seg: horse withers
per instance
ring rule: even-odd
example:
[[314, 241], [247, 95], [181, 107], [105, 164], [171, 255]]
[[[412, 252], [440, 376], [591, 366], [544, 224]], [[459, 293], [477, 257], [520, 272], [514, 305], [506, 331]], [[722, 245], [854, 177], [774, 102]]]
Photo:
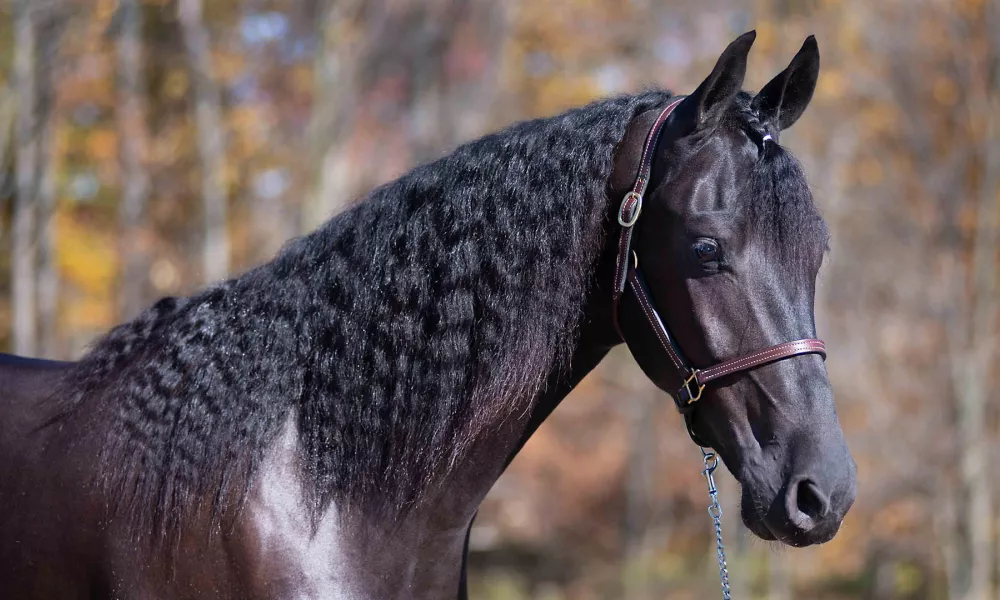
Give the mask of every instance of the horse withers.
[[[815, 283], [828, 238], [799, 165], [779, 143], [780, 133], [799, 118], [811, 98], [820, 63], [812, 37], [787, 68], [755, 95], [741, 91], [752, 32], [731, 43], [700, 87], [685, 97], [657, 91], [608, 99], [554, 117], [520, 123], [466, 145], [379, 188], [311, 234], [290, 242], [273, 261], [187, 298], [164, 298], [134, 320], [114, 328], [74, 364], [7, 358], [0, 364], [0, 598], [464, 598], [466, 539], [476, 509], [496, 479], [538, 425], [611, 348], [625, 341], [645, 373], [681, 405], [692, 437], [717, 450], [743, 487], [743, 520], [757, 536], [799, 546], [827, 541], [836, 533], [857, 492], [855, 468], [838, 422], [813, 318]], [[643, 199], [622, 205], [639, 178]]]

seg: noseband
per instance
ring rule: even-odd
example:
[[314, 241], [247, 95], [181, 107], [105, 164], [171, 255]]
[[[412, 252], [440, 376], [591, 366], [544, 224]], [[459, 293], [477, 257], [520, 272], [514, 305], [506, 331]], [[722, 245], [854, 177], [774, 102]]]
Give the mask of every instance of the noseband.
[[637, 178], [631, 190], [625, 195], [618, 212], [618, 222], [621, 227], [617, 257], [613, 297], [613, 316], [614, 324], [623, 341], [627, 343], [619, 319], [623, 299], [630, 298], [626, 291], [631, 289], [631, 297], [648, 324], [682, 384], [672, 396], [678, 408], [688, 421], [689, 432], [696, 442], [705, 447], [690, 429], [690, 415], [708, 383], [733, 374], [751, 370], [770, 363], [805, 354], [819, 354], [825, 359], [825, 343], [818, 339], [802, 339], [772, 346], [704, 368], [694, 368], [684, 357], [654, 305], [639, 268], [638, 257], [631, 246], [634, 227], [640, 215], [644, 195], [650, 178], [654, 151], [667, 119], [683, 98], [677, 98], [662, 111], [650, 130], [645, 142]]

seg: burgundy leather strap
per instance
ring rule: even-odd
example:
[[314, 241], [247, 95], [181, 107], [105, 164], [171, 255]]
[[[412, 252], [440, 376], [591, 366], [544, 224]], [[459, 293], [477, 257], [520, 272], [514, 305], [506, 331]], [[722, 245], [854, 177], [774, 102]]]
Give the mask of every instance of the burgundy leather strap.
[[702, 369], [692, 368], [672, 338], [666, 325], [658, 313], [639, 270], [638, 259], [631, 247], [633, 230], [641, 212], [643, 199], [650, 177], [654, 152], [665, 122], [684, 97], [676, 98], [662, 110], [646, 138], [635, 184], [625, 196], [618, 210], [618, 222], [621, 228], [619, 240], [613, 294], [613, 322], [622, 340], [627, 342], [618, 319], [622, 297], [628, 286], [657, 340], [671, 362], [682, 385], [674, 396], [678, 408], [687, 415], [707, 383], [729, 375], [746, 371], [780, 360], [806, 354], [818, 354], [826, 358], [825, 344], [819, 339], [803, 339], [776, 345]]
[[696, 371], [696, 382], [700, 385], [736, 373], [753, 369], [766, 364], [792, 357], [807, 354], [819, 354], [825, 359], [826, 355], [825, 344], [819, 339], [802, 339], [781, 344], [741, 357], [723, 362], [706, 369]]
[[[624, 291], [629, 265], [633, 227], [641, 213], [643, 198], [648, 185], [652, 169], [653, 155], [664, 125], [670, 115], [683, 99], [683, 96], [673, 100], [663, 109], [651, 128], [644, 144], [642, 156], [636, 180], [631, 191], [626, 194], [619, 208], [618, 215], [618, 222], [621, 227], [614, 285], [614, 300], [616, 307], [621, 295]], [[613, 316], [617, 328], [617, 309]]]
[[646, 319], [657, 338], [662, 348], [668, 356], [682, 380], [688, 377], [691, 370], [671, 339], [669, 332], [655, 308], [651, 300], [648, 292], [636, 266], [630, 269], [628, 277], [629, 286]]

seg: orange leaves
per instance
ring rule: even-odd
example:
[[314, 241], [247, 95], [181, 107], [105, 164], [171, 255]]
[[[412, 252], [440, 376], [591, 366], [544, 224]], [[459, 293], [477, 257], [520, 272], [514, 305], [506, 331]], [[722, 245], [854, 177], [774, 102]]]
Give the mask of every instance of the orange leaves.
[[958, 87], [954, 80], [943, 74], [939, 74], [934, 80], [932, 88], [934, 97], [937, 102], [941, 104], [949, 107], [955, 104], [959, 98], [959, 92]]
[[859, 107], [854, 118], [869, 137], [880, 137], [893, 134], [901, 126], [900, 117], [901, 106], [892, 101], [876, 100], [867, 102]]
[[919, 498], [902, 496], [882, 505], [872, 520], [872, 525], [874, 529], [888, 537], [893, 536], [903, 536], [912, 533], [925, 525], [927, 518], [925, 506]]
[[562, 0], [554, 6], [550, 3], [516, 2], [511, 9], [513, 25], [510, 38], [505, 45], [504, 76], [506, 85], [526, 106], [527, 116], [550, 114], [571, 106], [588, 102], [602, 93], [596, 81], [595, 66], [605, 62], [613, 55], [619, 39], [615, 32], [621, 31], [622, 36], [637, 35], [627, 27], [629, 9], [625, 4], [599, 0]]
[[194, 135], [193, 124], [187, 120], [166, 128], [150, 139], [150, 147], [151, 161], [158, 164], [167, 165], [174, 163], [193, 146]]
[[57, 245], [57, 262], [61, 276], [69, 288], [63, 318], [68, 329], [72, 331], [91, 331], [104, 329], [114, 324], [115, 312], [114, 284], [117, 273], [119, 256], [115, 236], [109, 232], [99, 230], [70, 210], [64, 210], [56, 214], [55, 221]]
[[848, 83], [847, 78], [842, 70], [835, 68], [828, 68], [821, 71], [821, 74], [817, 82], [816, 95], [816, 99], [825, 100], [834, 100], [843, 97], [848, 90]]
[[107, 129], [99, 129], [90, 134], [87, 138], [86, 148], [92, 159], [98, 161], [112, 160], [116, 158], [117, 154], [117, 137], [114, 131]]
[[778, 33], [776, 30], [776, 24], [772, 21], [765, 19], [761, 19], [755, 25], [757, 35], [754, 44], [754, 52], [759, 55], [764, 54], [768, 54], [775, 48], [776, 40]]
[[117, 263], [117, 251], [113, 237], [107, 233], [98, 231], [70, 211], [62, 211], [56, 215], [56, 228], [60, 242], [58, 250], [57, 261], [66, 279], [88, 294], [101, 294], [110, 288], [116, 273]]
[[313, 83], [314, 76], [311, 65], [307, 65], [300, 64], [291, 68], [290, 79], [293, 90], [299, 94], [307, 94], [311, 92], [313, 88]]
[[169, 70], [163, 80], [161, 92], [165, 99], [175, 100], [183, 98], [188, 94], [190, 86], [188, 71], [184, 68], [174, 68]]
[[858, 165], [857, 169], [859, 180], [861, 184], [869, 187], [873, 187], [882, 183], [884, 179], [884, 171], [880, 161], [876, 158], [872, 157]]
[[224, 52], [217, 52], [213, 54], [213, 76], [221, 85], [229, 85], [238, 79], [242, 74], [246, 72], [247, 67], [245, 57], [239, 54]]
[[266, 151], [267, 147], [267, 135], [270, 130], [271, 118], [266, 107], [248, 104], [242, 104], [231, 108], [226, 116], [227, 129], [231, 132], [229, 151], [234, 161], [241, 162]]
[[958, 13], [967, 18], [975, 18], [981, 16], [984, 9], [988, 2], [993, 1], [994, 0], [953, 0], [952, 5]]
[[538, 98], [534, 108], [539, 115], [552, 114], [576, 105], [590, 101], [599, 95], [599, 90], [592, 78], [585, 75], [581, 75], [576, 77], [557, 80], [542, 81], [534, 88]]

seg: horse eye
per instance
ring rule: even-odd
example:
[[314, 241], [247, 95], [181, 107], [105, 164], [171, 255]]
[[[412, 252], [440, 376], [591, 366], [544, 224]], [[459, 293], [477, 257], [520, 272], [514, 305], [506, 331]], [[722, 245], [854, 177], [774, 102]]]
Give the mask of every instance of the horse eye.
[[720, 250], [718, 244], [713, 240], [705, 238], [699, 238], [693, 245], [692, 249], [697, 260], [704, 266], [709, 267], [716, 266], [720, 258]]

